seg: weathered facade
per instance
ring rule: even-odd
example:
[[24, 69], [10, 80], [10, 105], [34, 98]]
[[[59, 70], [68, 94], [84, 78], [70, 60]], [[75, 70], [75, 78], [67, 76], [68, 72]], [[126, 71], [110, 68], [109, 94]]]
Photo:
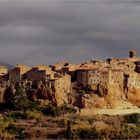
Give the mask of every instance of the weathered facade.
[[4, 66], [0, 66], [0, 83], [2, 83], [7, 80], [7, 78], [8, 68]]
[[8, 72], [8, 80], [12, 83], [16, 83], [20, 82], [24, 79], [25, 79], [24, 75], [24, 73], [25, 75], [30, 68], [26, 65], [20, 64], [19, 63], [16, 67]]
[[26, 75], [27, 81], [32, 81], [33, 83], [37, 83], [41, 81], [44, 82], [46, 82], [46, 71], [44, 70], [39, 70], [36, 68], [31, 69], [30, 71], [28, 71]]
[[8, 73], [8, 68], [4, 66], [0, 66], [0, 75], [4, 75]]
[[70, 92], [71, 79], [70, 76], [65, 74], [66, 75], [62, 75], [58, 78], [56, 78], [50, 79], [49, 83], [50, 89], [51, 87], [54, 91], [58, 92], [56, 91], [62, 90], [62, 91], [67, 93]]
[[100, 73], [98, 69], [80, 69], [78, 70], [77, 71], [77, 82], [85, 86], [87, 85], [91, 85], [94, 89], [94, 86], [96, 89], [96, 87], [100, 82]]

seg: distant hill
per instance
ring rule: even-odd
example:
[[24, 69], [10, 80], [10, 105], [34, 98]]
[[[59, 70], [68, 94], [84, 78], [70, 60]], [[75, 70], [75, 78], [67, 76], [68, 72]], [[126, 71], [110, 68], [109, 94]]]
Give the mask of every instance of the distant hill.
[[14, 67], [14, 66], [5, 62], [0, 62], [0, 65], [5, 66], [9, 69], [15, 68]]

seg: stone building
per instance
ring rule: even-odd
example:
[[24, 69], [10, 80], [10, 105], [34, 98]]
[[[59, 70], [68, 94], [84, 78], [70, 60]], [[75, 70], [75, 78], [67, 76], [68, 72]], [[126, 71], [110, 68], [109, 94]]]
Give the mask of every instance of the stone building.
[[0, 66], [0, 83], [2, 83], [7, 80], [7, 78], [8, 68], [4, 66]]
[[134, 50], [130, 50], [129, 53], [129, 58], [133, 58], [136, 57], [136, 51]]
[[23, 74], [26, 74], [29, 69], [30, 71], [30, 67], [26, 66], [28, 65], [18, 64], [16, 67], [8, 72], [8, 80], [12, 83], [18, 83], [27, 78], [23, 76], [26, 76]]
[[29, 66], [22, 64], [17, 64], [16, 67], [17, 68], [21, 69], [20, 70], [20, 74], [23, 75], [24, 74], [31, 69]]
[[65, 61], [61, 61], [55, 64], [51, 65], [51, 69], [56, 72], [61, 72], [62, 68], [66, 67], [64, 66], [69, 66], [70, 65], [69, 62]]
[[108, 83], [109, 85], [109, 70], [107, 69], [103, 69], [105, 70], [101, 70], [100, 73], [100, 83], [98, 83], [102, 86], [106, 87], [107, 85]]
[[134, 62], [135, 64], [135, 72], [139, 73], [140, 75], [140, 61], [136, 61]]
[[79, 67], [78, 63], [77, 65], [75, 64], [76, 65], [70, 64], [68, 66], [64, 66], [62, 69], [62, 73], [65, 74], [67, 74], [71, 76], [71, 82], [76, 82], [77, 80], [77, 70]]
[[44, 83], [46, 83], [46, 81], [54, 77], [54, 72], [53, 72], [47, 67], [48, 68], [44, 67], [33, 67], [31, 70], [26, 73], [26, 77], [27, 81], [29, 81], [33, 83], [34, 84], [36, 84], [40, 82], [41, 81]]
[[109, 84], [113, 84], [118, 85], [122, 87], [123, 85], [124, 77], [124, 75], [123, 71], [118, 69], [113, 69], [115, 70], [110, 70], [109, 73]]
[[8, 73], [8, 68], [4, 66], [0, 66], [0, 75], [4, 75]]
[[88, 85], [89, 85], [94, 89], [96, 89], [98, 84], [100, 83], [100, 76], [99, 69], [81, 69], [77, 70], [77, 82], [85, 86]]
[[20, 68], [15, 68], [11, 70], [8, 72], [8, 79], [10, 82], [11, 83], [15, 84], [20, 81], [21, 81], [21, 77], [22, 77], [20, 72]]
[[32, 81], [33, 84], [34, 82], [34, 84], [40, 81], [45, 82], [46, 80], [46, 70], [38, 70], [38, 68], [32, 68], [31, 70], [26, 73], [27, 82], [28, 81]]
[[42, 70], [51, 71], [51, 67], [48, 66], [44, 64], [39, 64], [41, 65], [36, 65], [32, 68], [37, 68], [38, 70]]
[[66, 75], [61, 75], [60, 77], [60, 75], [49, 80], [49, 87], [55, 91], [57, 91], [62, 90], [62, 91], [67, 93], [70, 92], [71, 79], [69, 75], [65, 74]]
[[70, 93], [71, 87], [71, 77], [69, 75], [65, 74], [62, 75], [58, 74], [57, 78], [56, 76], [48, 81], [48, 85], [51, 90], [52, 90], [53, 96], [55, 98], [55, 102], [60, 105], [60, 104], [67, 103], [68, 103], [68, 94]]
[[139, 74], [135, 72], [130, 72], [128, 75], [128, 81], [127, 79], [128, 83], [127, 81], [127, 87], [130, 88], [137, 87], [135, 88], [140, 88], [140, 74]]
[[115, 70], [111, 70], [107, 68], [106, 68], [99, 70], [98, 68], [95, 68], [91, 69], [81, 69], [77, 70], [77, 82], [84, 85], [84, 86], [89, 85], [90, 85], [94, 88], [92, 89], [97, 89], [97, 86], [100, 85], [106, 87], [107, 87], [108, 84], [117, 85], [121, 86], [122, 87], [123, 87], [124, 75], [122, 70], [118, 70], [114, 69]]

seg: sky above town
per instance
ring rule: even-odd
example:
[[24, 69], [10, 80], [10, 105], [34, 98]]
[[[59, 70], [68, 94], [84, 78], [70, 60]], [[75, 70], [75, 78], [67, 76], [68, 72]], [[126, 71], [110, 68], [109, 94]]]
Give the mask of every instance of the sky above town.
[[77, 63], [82, 62], [89, 60], [100, 59], [106, 59], [110, 57], [127, 57], [129, 49], [135, 49], [139, 55], [140, 53], [140, 2], [135, 0], [67, 0], [1, 0], [0, 3], [0, 62], [5, 62], [14, 65], [20, 63], [31, 65], [40, 64], [48, 64], [55, 63], [59, 61], [69, 61], [73, 63]]

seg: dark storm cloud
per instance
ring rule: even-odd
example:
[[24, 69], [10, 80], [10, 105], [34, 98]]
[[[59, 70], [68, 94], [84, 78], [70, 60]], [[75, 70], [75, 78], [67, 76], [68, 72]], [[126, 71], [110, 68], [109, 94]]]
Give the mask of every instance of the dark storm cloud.
[[136, 1], [116, 1], [106, 0], [84, 1], [56, 0], [48, 1], [50, 0], [42, 1], [29, 1], [25, 0], [21, 1], [16, 1], [10, 0], [8, 1], [0, 1], [0, 57], [1, 61], [8, 62], [12, 64], [20, 63], [24, 63], [33, 65], [37, 63], [48, 63], [46, 64], [54, 63], [61, 60], [68, 60], [74, 62], [79, 62], [90, 59], [104, 59], [108, 57], [121, 57], [126, 56], [129, 49], [135, 49], [140, 52], [140, 20], [139, 16], [140, 10], [140, 4]]

